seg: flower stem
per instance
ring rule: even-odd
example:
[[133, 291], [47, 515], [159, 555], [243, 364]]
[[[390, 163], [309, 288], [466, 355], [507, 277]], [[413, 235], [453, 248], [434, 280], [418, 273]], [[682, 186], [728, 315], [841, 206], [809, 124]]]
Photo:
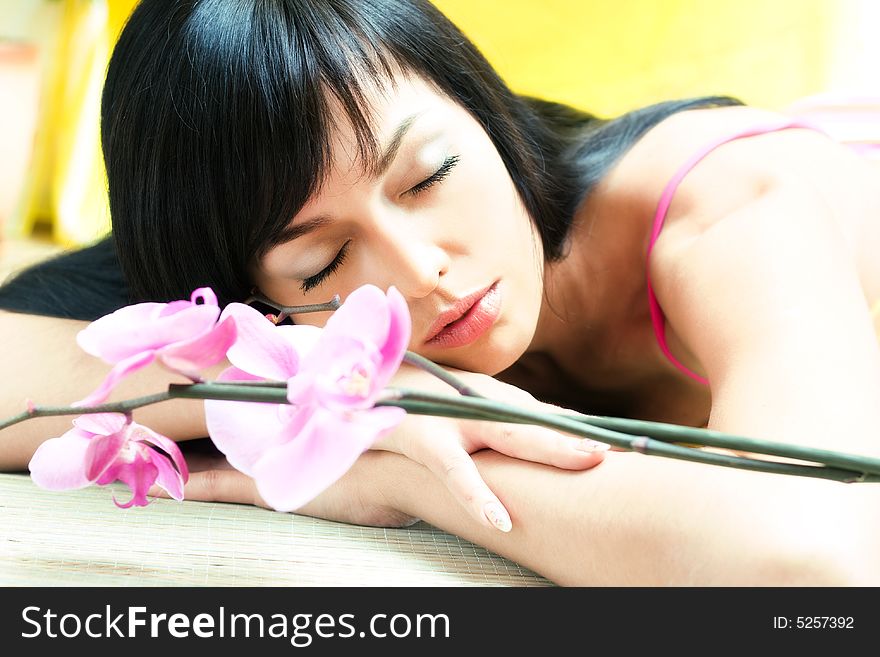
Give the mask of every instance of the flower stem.
[[[473, 395], [451, 396], [398, 388], [387, 388], [375, 406], [396, 406], [414, 414], [539, 425], [571, 434], [604, 442], [622, 449], [653, 455], [763, 472], [822, 478], [844, 482], [880, 482], [880, 459], [744, 437], [711, 430], [638, 420], [571, 413], [548, 413], [519, 408], [506, 403]], [[205, 399], [281, 404], [288, 403], [285, 383], [272, 381], [230, 382], [213, 381], [199, 384], [171, 384], [166, 392], [89, 407], [41, 407], [28, 404], [28, 410], [0, 422], [0, 430], [22, 421], [35, 417], [115, 412], [129, 414], [136, 408], [176, 398]], [[678, 444], [682, 442], [745, 451], [756, 454], [784, 457], [812, 463], [797, 464], [716, 453]]]
[[68, 415], [76, 415], [100, 413], [110, 413], [114, 412], [126, 414], [137, 408], [171, 399], [175, 396], [169, 391], [123, 401], [108, 403], [92, 406], [75, 407], [71, 406], [61, 407], [35, 406], [23, 412], [0, 421], [0, 430], [31, 418]]
[[[395, 397], [376, 404], [399, 406], [411, 413], [507, 422], [535, 424], [600, 441], [631, 451], [751, 470], [831, 479], [844, 482], [880, 482], [880, 459], [747, 438], [714, 431], [664, 424], [576, 414], [543, 413], [517, 408], [501, 402], [485, 399], [451, 398], [424, 392], [398, 389]], [[811, 461], [822, 465], [803, 465], [715, 453], [672, 443], [685, 442], [700, 443], [706, 445]], [[678, 428], [687, 430], [678, 434], [673, 433]]]
[[244, 302], [247, 304], [257, 301], [278, 311], [279, 313], [275, 321], [279, 323], [292, 314], [302, 314], [314, 312], [324, 312], [337, 310], [341, 304], [339, 295], [334, 295], [332, 299], [325, 303], [301, 305], [297, 306], [285, 306], [278, 304], [264, 296], [255, 290], [250, 297]]
[[437, 378], [446, 383], [455, 389], [462, 395], [476, 397], [484, 397], [482, 395], [446, 370], [432, 361], [412, 351], [406, 351], [404, 356], [403, 361], [415, 366], [433, 375]]
[[[39, 417], [104, 413], [117, 413], [128, 414], [137, 408], [177, 398], [193, 397], [200, 399], [229, 399], [239, 401], [268, 401], [272, 403], [287, 403], [286, 394], [286, 382], [266, 381], [217, 382], [213, 381], [196, 384], [171, 384], [168, 391], [122, 401], [90, 406], [60, 406], [54, 407], [33, 405], [23, 412], [0, 421], [0, 430], [29, 419]], [[217, 396], [189, 395], [180, 392], [196, 386], [201, 390], [209, 390], [208, 394]], [[224, 396], [222, 391], [233, 387], [236, 391]]]

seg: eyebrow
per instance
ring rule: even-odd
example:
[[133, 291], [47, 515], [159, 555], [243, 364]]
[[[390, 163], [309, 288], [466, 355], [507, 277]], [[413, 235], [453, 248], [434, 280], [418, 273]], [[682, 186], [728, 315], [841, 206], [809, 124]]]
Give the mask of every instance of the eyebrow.
[[[369, 175], [374, 179], [383, 175], [388, 169], [396, 157], [404, 137], [421, 113], [416, 113], [407, 117], [398, 125], [381, 155], [369, 168]], [[328, 215], [320, 215], [301, 223], [289, 225], [282, 230], [272, 241], [270, 248], [282, 245], [327, 226], [333, 223]]]
[[384, 174], [394, 160], [402, 143], [404, 137], [415, 121], [418, 117], [419, 113], [408, 116], [396, 128], [383, 153], [370, 169], [370, 173], [373, 178], [377, 178]]
[[326, 215], [321, 215], [300, 223], [289, 225], [279, 232], [272, 240], [271, 248], [285, 244], [319, 229], [331, 224], [332, 220]]

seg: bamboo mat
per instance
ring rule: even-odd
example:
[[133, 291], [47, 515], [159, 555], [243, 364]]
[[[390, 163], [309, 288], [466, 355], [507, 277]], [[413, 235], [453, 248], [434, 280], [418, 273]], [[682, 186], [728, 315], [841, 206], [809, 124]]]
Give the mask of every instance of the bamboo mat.
[[38, 489], [26, 474], [0, 474], [0, 586], [552, 586], [550, 582], [510, 561], [422, 522], [403, 529], [363, 527], [270, 511], [251, 506], [158, 499], [146, 508], [117, 509], [110, 498], [113, 492], [125, 500], [127, 489], [119, 485], [59, 493]]

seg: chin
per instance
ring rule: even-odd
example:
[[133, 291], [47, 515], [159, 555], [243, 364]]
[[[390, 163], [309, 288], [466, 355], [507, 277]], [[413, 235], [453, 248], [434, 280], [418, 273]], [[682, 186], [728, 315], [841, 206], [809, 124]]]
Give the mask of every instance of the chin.
[[449, 365], [463, 370], [494, 376], [512, 366], [525, 352], [531, 340], [530, 336], [511, 335], [509, 327], [499, 328], [467, 348], [467, 353], [463, 348], [461, 355], [454, 358], [450, 352]]
[[521, 349], [511, 350], [497, 353], [488, 351], [484, 352], [480, 355], [481, 373], [494, 376], [512, 366], [525, 352], [525, 346]]

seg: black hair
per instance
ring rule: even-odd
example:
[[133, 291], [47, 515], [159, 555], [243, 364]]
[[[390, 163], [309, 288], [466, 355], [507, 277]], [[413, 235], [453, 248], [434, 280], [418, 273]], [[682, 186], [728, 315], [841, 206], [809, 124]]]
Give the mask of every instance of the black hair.
[[[354, 129], [363, 162], [372, 162], [377, 150], [363, 81], [392, 85], [396, 70], [421, 77], [470, 112], [493, 141], [541, 238], [546, 259], [560, 258], [576, 207], [628, 148], [647, 130], [675, 112], [686, 109], [739, 103], [733, 99], [713, 97], [662, 103], [606, 121], [565, 105], [514, 95], [472, 43], [427, 0], [142, 0], [126, 24], [111, 58], [102, 100], [102, 141], [109, 184], [112, 236], [92, 254], [117, 254], [127, 302], [184, 299], [197, 287], [212, 286], [222, 304], [245, 299], [250, 292], [249, 266], [272, 246], [277, 236], [320, 185], [330, 166], [331, 103], [338, 103]], [[10, 281], [0, 299], [20, 296], [58, 273], [59, 263], [43, 266], [42, 274], [27, 272]], [[64, 294], [75, 306], [100, 307], [77, 298], [99, 293], [97, 283]], [[107, 286], [107, 301], [121, 302], [120, 288]], [[22, 304], [20, 309], [40, 313], [45, 304]], [[88, 267], [87, 251], [70, 266]]]
[[105, 238], [89, 246], [51, 257], [47, 260], [17, 273], [0, 287], [0, 309], [32, 314], [83, 320], [93, 320], [131, 303], [131, 297], [121, 271], [112, 240]]

